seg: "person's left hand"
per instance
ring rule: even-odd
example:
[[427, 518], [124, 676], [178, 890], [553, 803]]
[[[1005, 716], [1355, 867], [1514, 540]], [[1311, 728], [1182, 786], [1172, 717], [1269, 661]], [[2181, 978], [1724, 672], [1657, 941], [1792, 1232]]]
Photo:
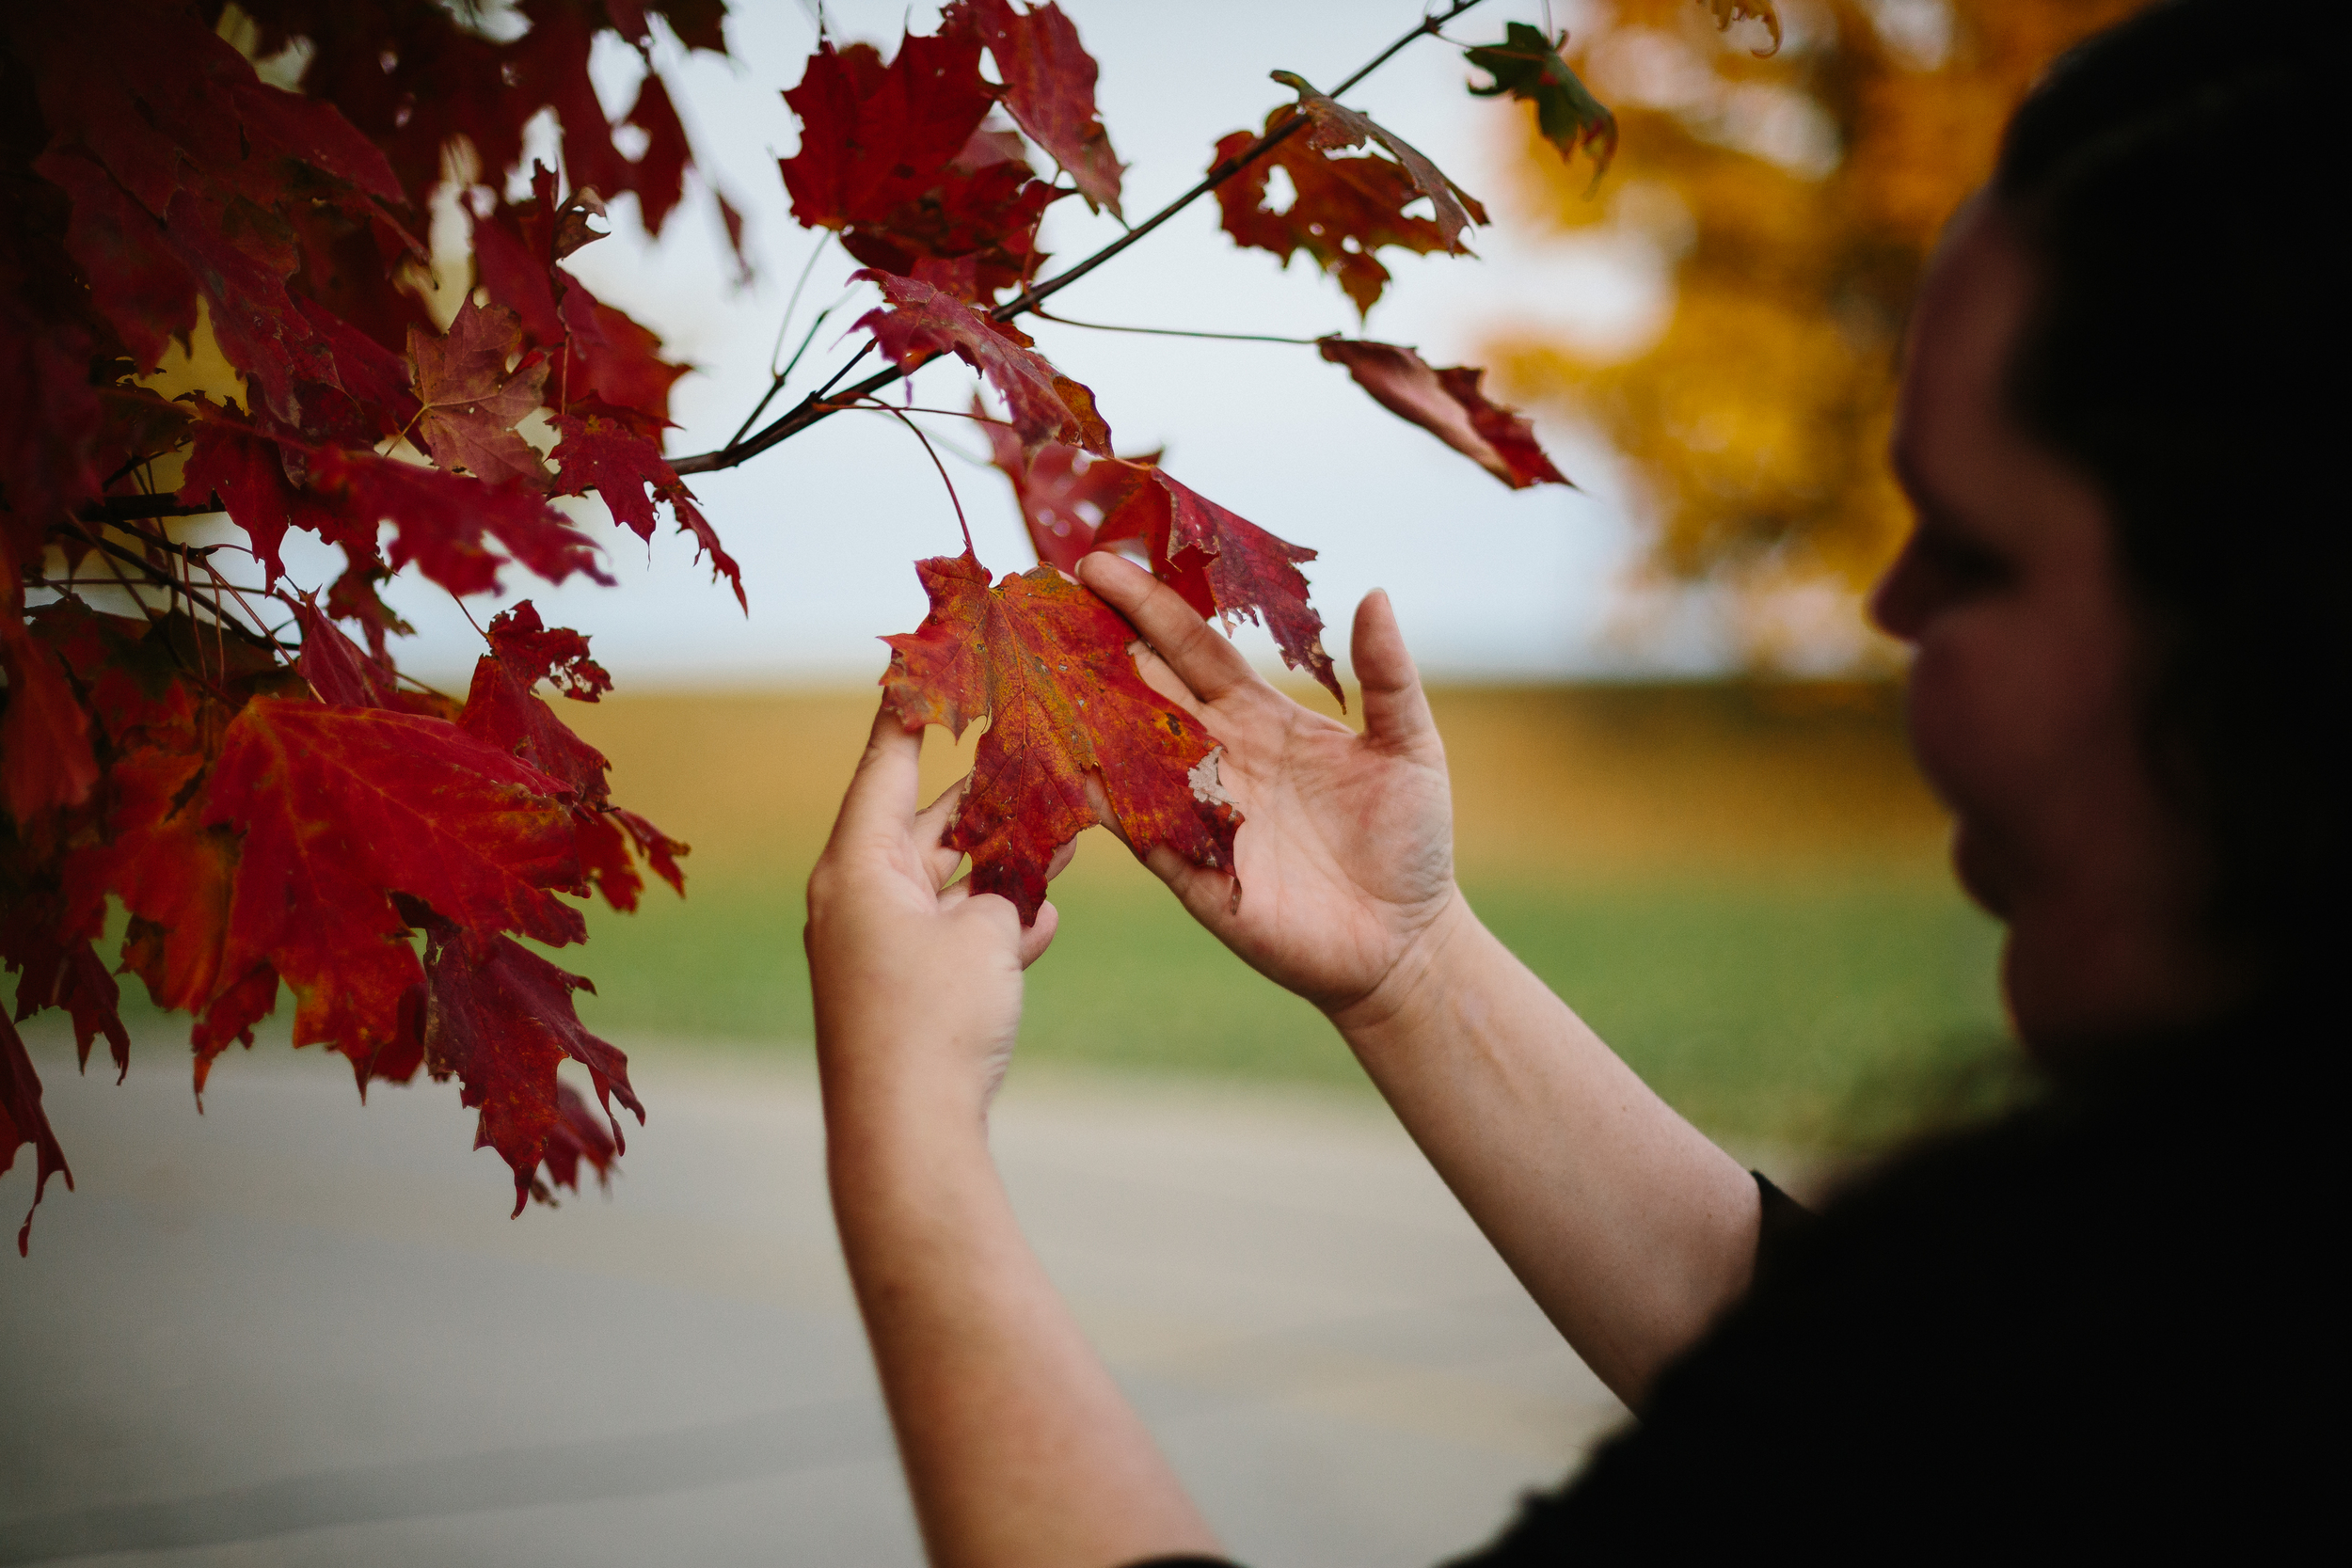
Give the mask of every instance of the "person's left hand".
[[[915, 809], [921, 738], [883, 706], [826, 847], [810, 876], [804, 942], [810, 966], [819, 1062], [828, 1096], [878, 1093], [887, 1101], [936, 1102], [943, 1094], [979, 1116], [1001, 1081], [1015, 1040], [1022, 1003], [1023, 970], [1044, 951], [1057, 928], [1057, 911], [1047, 902], [1025, 929], [1009, 901], [994, 895], [972, 895], [967, 878], [947, 885], [961, 854], [940, 844], [964, 791], [961, 781], [925, 810]], [[1060, 871], [1072, 847], [1066, 845], [1051, 869]]]

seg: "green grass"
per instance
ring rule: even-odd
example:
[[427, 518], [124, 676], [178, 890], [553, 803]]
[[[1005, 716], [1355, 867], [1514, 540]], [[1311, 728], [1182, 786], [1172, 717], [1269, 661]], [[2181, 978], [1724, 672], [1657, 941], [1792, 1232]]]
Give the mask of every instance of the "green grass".
[[[1568, 886], [1472, 885], [1469, 894], [1485, 921], [1673, 1103], [1713, 1132], [1819, 1146], [1872, 1141], [1910, 1124], [1918, 1102], [1996, 1046], [2003, 1030], [1993, 979], [1997, 931], [1947, 886], [1923, 878], [1826, 876], [1799, 879]], [[1361, 1073], [1314, 1010], [1249, 972], [1152, 885], [1104, 886], [1100, 879], [1058, 892], [1063, 922], [1054, 948], [1032, 971], [1021, 1051], [1027, 1060], [1272, 1080], [1360, 1085]], [[594, 916], [590, 946], [564, 956], [596, 977], [600, 994], [580, 1004], [591, 1027], [648, 1050], [807, 1039], [809, 1009], [797, 886], [767, 893], [712, 886], [681, 903], [663, 895], [636, 917]]]

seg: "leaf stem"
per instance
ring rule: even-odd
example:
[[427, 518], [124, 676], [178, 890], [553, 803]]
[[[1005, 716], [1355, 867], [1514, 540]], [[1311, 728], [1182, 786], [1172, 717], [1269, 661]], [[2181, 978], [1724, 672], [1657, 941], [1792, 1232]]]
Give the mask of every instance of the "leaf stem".
[[[1294, 111], [1240, 153], [1213, 166], [1202, 180], [1151, 216], [1086, 259], [991, 310], [989, 319], [1001, 324], [1036, 309], [1043, 301], [1111, 260], [1305, 126], [1307, 118]], [[871, 347], [870, 341], [834, 378], [771, 424], [719, 450], [674, 460], [671, 467], [679, 474], [709, 472], [739, 466], [837, 411], [839, 407], [869, 396], [908, 373], [893, 365], [848, 388], [841, 398], [827, 401], [827, 393]], [[1428, 15], [1330, 90], [1334, 97], [1353, 87], [1408, 45], [1424, 37], [1437, 36], [1442, 26], [1482, 1], [1454, 0], [1444, 11]]]
[[930, 439], [907, 415], [898, 408], [870, 396], [863, 396], [855, 405], [886, 413], [897, 419], [916, 436], [934, 464], [946, 488], [958, 518], [967, 554], [977, 562], [977, 558], [966, 518], [951, 479]]

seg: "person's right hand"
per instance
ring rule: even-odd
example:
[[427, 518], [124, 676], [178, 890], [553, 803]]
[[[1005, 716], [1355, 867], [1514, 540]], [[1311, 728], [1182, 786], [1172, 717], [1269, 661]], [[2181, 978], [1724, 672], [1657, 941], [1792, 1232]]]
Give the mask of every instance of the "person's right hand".
[[1356, 611], [1351, 647], [1367, 728], [1362, 734], [1306, 708], [1264, 681], [1228, 639], [1210, 627], [1178, 594], [1125, 558], [1098, 551], [1079, 562], [1078, 577], [1139, 629], [1150, 651], [1138, 659], [1145, 680], [1196, 717], [1224, 748], [1218, 777], [1245, 817], [1235, 846], [1238, 878], [1193, 864], [1162, 846], [1145, 863], [1169, 885], [1191, 913], [1250, 965], [1346, 1025], [1350, 1012], [1380, 1008], [1383, 984], [1406, 973], [1408, 958], [1438, 940], [1451, 916], [1465, 914], [1454, 883], [1450, 793], [1442, 747], [1385, 592], [1370, 594]]

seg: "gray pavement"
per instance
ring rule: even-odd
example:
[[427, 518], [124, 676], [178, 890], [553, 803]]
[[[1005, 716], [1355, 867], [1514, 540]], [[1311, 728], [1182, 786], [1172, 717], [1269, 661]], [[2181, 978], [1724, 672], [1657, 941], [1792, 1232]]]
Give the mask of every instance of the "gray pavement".
[[[0, 1259], [0, 1563], [212, 1564], [915, 1564], [921, 1557], [824, 1203], [819, 1121], [804, 1052], [723, 1058], [676, 1049], [640, 1051], [632, 1069], [651, 1111], [612, 1190], [506, 1220], [504, 1167], [471, 1140], [453, 1085], [377, 1090], [363, 1110], [339, 1060], [274, 1047], [223, 1060], [198, 1116], [180, 1057], [143, 1051], [127, 1084], [76, 1075], [54, 1034], [35, 1049], [79, 1191], [52, 1186], [26, 1259]], [[1370, 1100], [1120, 1079], [1036, 1079], [1018, 1070], [994, 1117], [996, 1148], [1029, 1234], [1229, 1546], [1260, 1568], [1428, 1564], [1491, 1533], [1523, 1488], [1555, 1481], [1626, 1417], [1524, 1296], [1401, 1132]], [[0, 1187], [11, 1228], [30, 1195], [24, 1160]]]

